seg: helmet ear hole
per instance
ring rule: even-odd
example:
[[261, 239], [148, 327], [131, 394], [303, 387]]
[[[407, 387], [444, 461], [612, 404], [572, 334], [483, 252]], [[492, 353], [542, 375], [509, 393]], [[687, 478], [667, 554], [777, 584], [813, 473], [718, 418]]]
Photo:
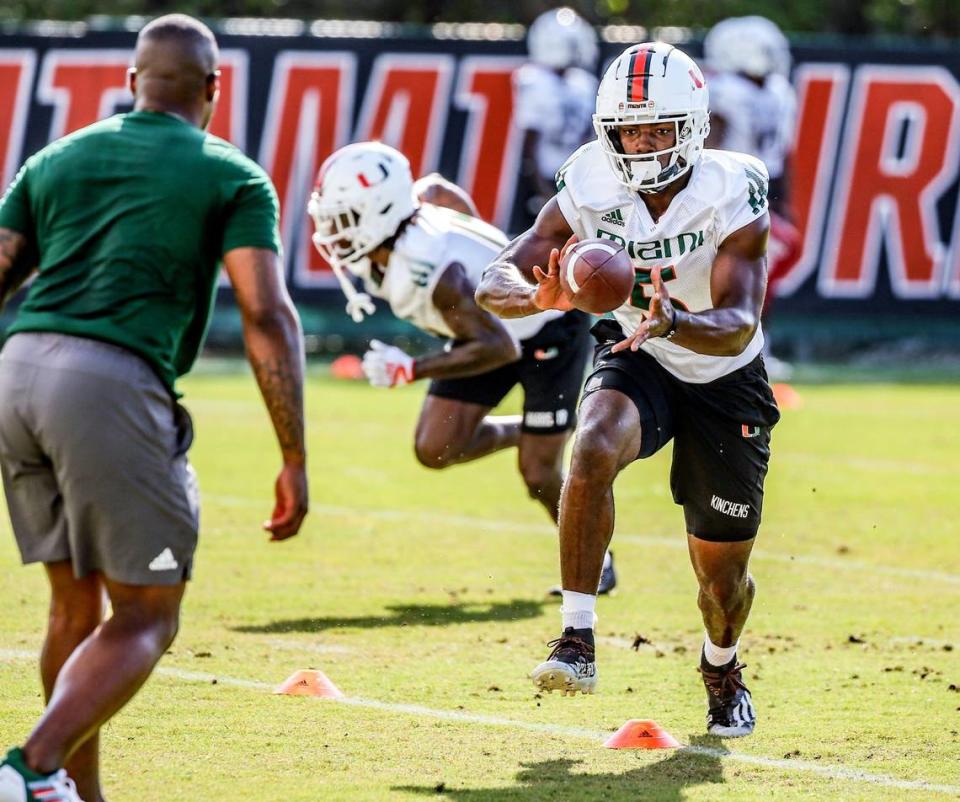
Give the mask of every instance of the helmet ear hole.
[[387, 214], [393, 206], [393, 202], [389, 203], [380, 210], [380, 214]]

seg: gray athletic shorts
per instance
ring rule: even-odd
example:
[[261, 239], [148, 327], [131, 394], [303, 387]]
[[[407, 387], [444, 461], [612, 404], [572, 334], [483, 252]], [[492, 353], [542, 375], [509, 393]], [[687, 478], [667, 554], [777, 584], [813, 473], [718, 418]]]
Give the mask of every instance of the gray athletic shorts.
[[11, 336], [0, 354], [0, 464], [9, 513], [23, 563], [70, 561], [78, 578], [96, 571], [117, 582], [136, 585], [173, 585], [189, 579], [198, 535], [199, 502], [195, 475], [185, 456], [193, 438], [190, 416], [172, 397], [148, 364], [124, 348], [94, 340], [52, 333], [21, 333]]

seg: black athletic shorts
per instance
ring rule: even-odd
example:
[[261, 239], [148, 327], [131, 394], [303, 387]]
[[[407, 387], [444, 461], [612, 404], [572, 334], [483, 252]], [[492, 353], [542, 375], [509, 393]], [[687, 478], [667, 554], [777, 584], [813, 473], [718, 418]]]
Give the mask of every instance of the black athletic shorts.
[[598, 322], [591, 330], [597, 340], [594, 368], [585, 385], [583, 398], [602, 389], [615, 389], [629, 396], [641, 415], [641, 450], [637, 458], [648, 458], [673, 439], [674, 445], [670, 484], [675, 502], [684, 508], [687, 531], [700, 539], [721, 542], [747, 540], [757, 535], [761, 517], [764, 478], [767, 472], [770, 453], [771, 430], [780, 417], [760, 354], [749, 364], [714, 381], [702, 385], [678, 380], [645, 351], [611, 353], [612, 344], [625, 338], [619, 324], [607, 318]]
[[521, 359], [482, 374], [460, 378], [432, 380], [427, 393], [440, 397], [495, 408], [518, 382], [524, 390], [522, 431], [533, 434], [552, 434], [572, 430], [576, 422], [576, 410], [590, 348], [589, 317], [582, 312], [572, 311], [547, 323], [537, 334], [521, 343], [522, 353]]

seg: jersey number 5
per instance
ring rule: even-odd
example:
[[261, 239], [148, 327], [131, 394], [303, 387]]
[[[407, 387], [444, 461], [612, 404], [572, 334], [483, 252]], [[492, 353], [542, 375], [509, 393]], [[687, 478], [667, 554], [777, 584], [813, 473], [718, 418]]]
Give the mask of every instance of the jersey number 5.
[[[635, 277], [634, 286], [630, 299], [631, 305], [648, 312], [653, 291], [652, 269], [637, 268]], [[661, 279], [666, 283], [676, 278], [677, 274], [673, 265], [661, 267]], [[671, 296], [671, 303], [676, 307], [684, 311], [688, 311], [686, 305], [680, 300]]]

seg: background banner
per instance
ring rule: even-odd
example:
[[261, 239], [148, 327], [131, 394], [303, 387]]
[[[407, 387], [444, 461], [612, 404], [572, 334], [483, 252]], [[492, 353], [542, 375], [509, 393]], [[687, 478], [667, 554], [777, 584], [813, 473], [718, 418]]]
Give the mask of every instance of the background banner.
[[[907, 338], [952, 346], [960, 345], [960, 207], [957, 202], [960, 167], [960, 50], [931, 44], [880, 47], [850, 40], [795, 45], [793, 79], [799, 102], [792, 177], [793, 218], [803, 237], [800, 256], [780, 285], [773, 323], [778, 342], [801, 354], [893, 338]], [[380, 38], [333, 38], [313, 36], [242, 36], [221, 34], [223, 93], [211, 130], [236, 144], [265, 167], [274, 180], [280, 199], [288, 281], [315, 349], [336, 351], [360, 336], [409, 334], [410, 330], [381, 313], [358, 328], [343, 314], [343, 302], [328, 270], [308, 241], [312, 227], [304, 209], [320, 162], [334, 149], [353, 140], [376, 138], [398, 147], [410, 158], [416, 176], [436, 169], [471, 192], [485, 218], [505, 228], [509, 224], [519, 168], [521, 138], [513, 123], [511, 72], [525, 60], [523, 42], [443, 40], [430, 37]], [[130, 106], [124, 79], [136, 35], [126, 31], [82, 31], [71, 37], [12, 34], [0, 35], [0, 174], [5, 186], [26, 157], [55, 138]], [[225, 289], [211, 333], [216, 343], [231, 339], [239, 329]], [[604, 56], [613, 57], [623, 46], [606, 44]], [[697, 57], [699, 44], [680, 45]]]

